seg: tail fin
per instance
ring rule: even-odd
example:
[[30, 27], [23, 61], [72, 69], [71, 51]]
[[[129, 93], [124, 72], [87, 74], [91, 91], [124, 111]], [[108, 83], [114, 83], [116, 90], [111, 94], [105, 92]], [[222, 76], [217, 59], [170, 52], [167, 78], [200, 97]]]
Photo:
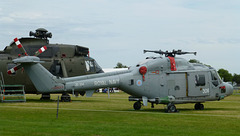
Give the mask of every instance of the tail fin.
[[41, 62], [39, 58], [34, 56], [26, 56], [14, 60], [15, 63], [21, 63], [22, 66], [29, 77], [38, 91], [42, 93], [56, 92], [63, 91], [64, 89], [64, 84], [63, 80], [59, 79], [58, 79], [42, 66], [39, 62]]

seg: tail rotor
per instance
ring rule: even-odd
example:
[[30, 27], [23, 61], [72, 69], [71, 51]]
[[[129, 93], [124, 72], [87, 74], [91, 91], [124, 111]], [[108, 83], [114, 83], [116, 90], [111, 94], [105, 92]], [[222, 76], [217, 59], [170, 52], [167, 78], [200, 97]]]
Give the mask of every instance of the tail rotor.
[[[18, 39], [19, 38], [15, 38], [14, 41], [17, 46], [21, 51], [23, 54], [23, 55], [28, 56], [27, 52], [26, 51]], [[8, 74], [12, 74], [16, 73], [16, 71], [22, 68], [21, 64], [20, 64], [16, 65], [16, 66], [12, 68], [7, 71]], [[48, 47], [44, 46], [42, 47], [37, 51], [35, 52], [35, 56], [39, 56], [39, 55], [47, 50], [47, 48]]]

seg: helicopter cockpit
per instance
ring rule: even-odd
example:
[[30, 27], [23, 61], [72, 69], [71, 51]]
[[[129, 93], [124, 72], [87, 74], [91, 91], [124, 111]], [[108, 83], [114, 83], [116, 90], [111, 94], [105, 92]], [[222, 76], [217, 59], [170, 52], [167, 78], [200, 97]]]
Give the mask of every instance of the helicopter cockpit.
[[91, 72], [89, 73], [93, 72], [100, 73], [104, 73], [102, 69], [94, 59], [90, 57], [85, 57], [86, 72]]
[[213, 69], [212, 68], [211, 73], [212, 84], [216, 87], [221, 84], [223, 83], [223, 82], [219, 75], [215, 69]]

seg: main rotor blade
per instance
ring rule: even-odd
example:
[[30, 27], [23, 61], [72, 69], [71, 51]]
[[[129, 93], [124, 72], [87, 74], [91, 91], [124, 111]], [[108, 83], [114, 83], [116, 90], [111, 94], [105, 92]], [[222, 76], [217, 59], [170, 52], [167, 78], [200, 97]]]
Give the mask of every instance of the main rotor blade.
[[42, 53], [48, 49], [46, 48], [48, 47], [44, 46], [42, 47], [37, 51], [35, 52], [35, 56], [37, 56], [41, 54]]
[[26, 51], [18, 39], [19, 38], [15, 38], [14, 41], [17, 46], [21, 51], [23, 54], [24, 52], [24, 55], [28, 56], [28, 55]]
[[8, 70], [7, 73], [10, 74], [8, 75], [13, 74], [23, 66], [20, 65], [18, 65]]

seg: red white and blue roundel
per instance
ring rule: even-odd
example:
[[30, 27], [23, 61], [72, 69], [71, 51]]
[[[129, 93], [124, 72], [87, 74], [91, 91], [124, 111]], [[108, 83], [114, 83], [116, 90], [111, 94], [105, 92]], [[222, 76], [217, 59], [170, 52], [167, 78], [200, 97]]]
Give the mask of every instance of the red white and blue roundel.
[[137, 86], [142, 86], [142, 80], [137, 80], [136, 82]]

